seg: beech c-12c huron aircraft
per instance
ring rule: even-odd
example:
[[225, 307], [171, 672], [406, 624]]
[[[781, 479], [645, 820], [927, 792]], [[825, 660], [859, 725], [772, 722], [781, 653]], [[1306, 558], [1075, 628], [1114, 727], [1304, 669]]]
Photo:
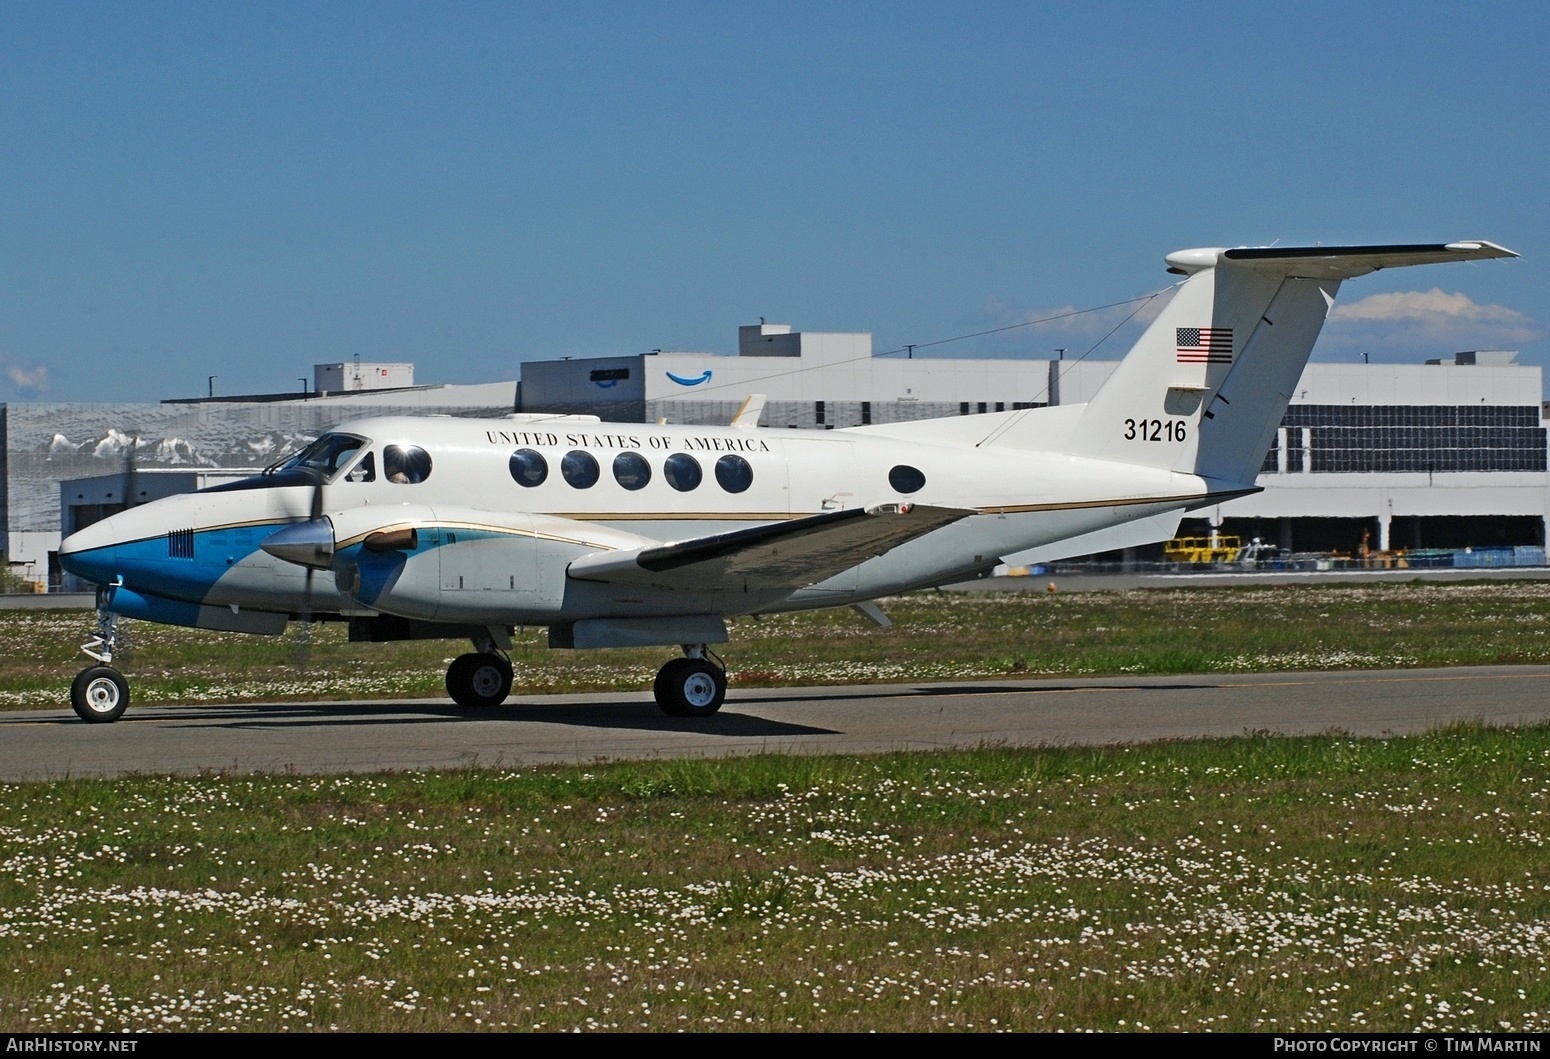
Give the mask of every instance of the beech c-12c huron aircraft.
[[655, 678], [655, 700], [671, 716], [708, 716], [721, 707], [728, 680], [709, 647], [726, 641], [728, 617], [853, 604], [879, 619], [875, 597], [985, 576], [1007, 555], [1058, 557], [1168, 540], [1184, 514], [1249, 492], [1341, 282], [1382, 268], [1517, 256], [1493, 243], [1472, 240], [1444, 244], [1184, 250], [1167, 256], [1169, 271], [1187, 278], [1090, 403], [822, 431], [759, 430], [754, 406], [725, 427], [604, 423], [591, 416], [517, 415], [495, 420], [395, 417], [347, 422], [261, 475], [126, 510], [69, 536], [59, 553], [65, 570], [99, 584], [100, 635], [82, 648], [97, 661], [74, 679], [71, 705], [88, 722], [116, 721], [129, 703], [129, 684], [111, 664], [118, 616], [220, 630], [280, 635], [291, 621], [348, 620], [353, 641], [468, 637], [475, 648], [452, 661], [445, 682], [453, 700], [468, 708], [498, 706], [511, 692], [510, 637], [515, 626], [546, 625], [553, 648], [681, 645]]

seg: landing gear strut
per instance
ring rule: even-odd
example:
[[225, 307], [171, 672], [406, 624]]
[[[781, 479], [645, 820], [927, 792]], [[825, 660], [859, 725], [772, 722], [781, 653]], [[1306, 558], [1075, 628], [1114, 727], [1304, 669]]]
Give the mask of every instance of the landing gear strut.
[[129, 706], [130, 696], [128, 681], [119, 670], [112, 666], [113, 652], [118, 643], [117, 615], [106, 609], [107, 595], [99, 590], [97, 612], [99, 628], [98, 635], [82, 646], [81, 650], [100, 664], [88, 667], [77, 674], [71, 686], [71, 705], [78, 717], [89, 723], [109, 723], [118, 720]]
[[508, 658], [501, 652], [494, 635], [490, 634], [473, 639], [474, 651], [455, 658], [446, 671], [446, 687], [449, 694], [458, 705], [470, 709], [485, 709], [501, 705], [509, 695], [513, 682], [513, 667]]
[[654, 696], [660, 708], [669, 716], [690, 717], [707, 717], [717, 712], [723, 704], [727, 687], [726, 669], [715, 660], [704, 644], [684, 645], [685, 657], [669, 661], [658, 672], [654, 685]]

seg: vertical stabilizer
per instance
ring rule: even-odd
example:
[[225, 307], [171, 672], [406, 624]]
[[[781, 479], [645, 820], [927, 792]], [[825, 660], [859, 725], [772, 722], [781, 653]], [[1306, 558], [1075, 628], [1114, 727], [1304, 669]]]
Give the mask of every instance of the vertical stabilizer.
[[1343, 279], [1388, 267], [1517, 255], [1491, 243], [1475, 241], [1432, 245], [1185, 250], [1168, 256], [1169, 269], [1189, 277], [1086, 407], [1072, 437], [1072, 453], [1124, 463], [1196, 474], [1230, 487], [1251, 487]]

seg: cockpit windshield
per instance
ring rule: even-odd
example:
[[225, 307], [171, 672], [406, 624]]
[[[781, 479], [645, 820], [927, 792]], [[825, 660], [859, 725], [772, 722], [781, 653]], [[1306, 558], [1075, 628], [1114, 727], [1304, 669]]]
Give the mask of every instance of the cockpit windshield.
[[350, 464], [361, 448], [368, 444], [368, 440], [355, 435], [340, 433], [327, 433], [318, 438], [295, 455], [265, 470], [265, 474], [288, 478], [303, 475], [310, 477], [320, 477], [325, 482], [329, 481], [343, 468]]
[[369, 451], [360, 459], [355, 458], [370, 444], [369, 439], [347, 433], [327, 433], [315, 440], [299, 452], [281, 459], [258, 475], [207, 487], [200, 492], [220, 492], [300, 486], [316, 487], [320, 483], [329, 483], [340, 477], [340, 472], [349, 467], [347, 479], [352, 482], [369, 482], [375, 479], [373, 454]]

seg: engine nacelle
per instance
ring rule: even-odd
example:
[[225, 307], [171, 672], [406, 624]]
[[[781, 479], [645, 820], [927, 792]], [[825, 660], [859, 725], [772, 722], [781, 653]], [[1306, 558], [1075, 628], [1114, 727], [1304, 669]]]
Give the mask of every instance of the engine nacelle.
[[649, 543], [643, 538], [592, 524], [544, 515], [422, 506], [363, 507], [329, 515], [334, 537], [333, 569], [339, 590], [360, 607], [422, 621], [512, 624], [519, 623], [543, 624], [559, 614], [565, 599], [567, 565], [579, 556]]

